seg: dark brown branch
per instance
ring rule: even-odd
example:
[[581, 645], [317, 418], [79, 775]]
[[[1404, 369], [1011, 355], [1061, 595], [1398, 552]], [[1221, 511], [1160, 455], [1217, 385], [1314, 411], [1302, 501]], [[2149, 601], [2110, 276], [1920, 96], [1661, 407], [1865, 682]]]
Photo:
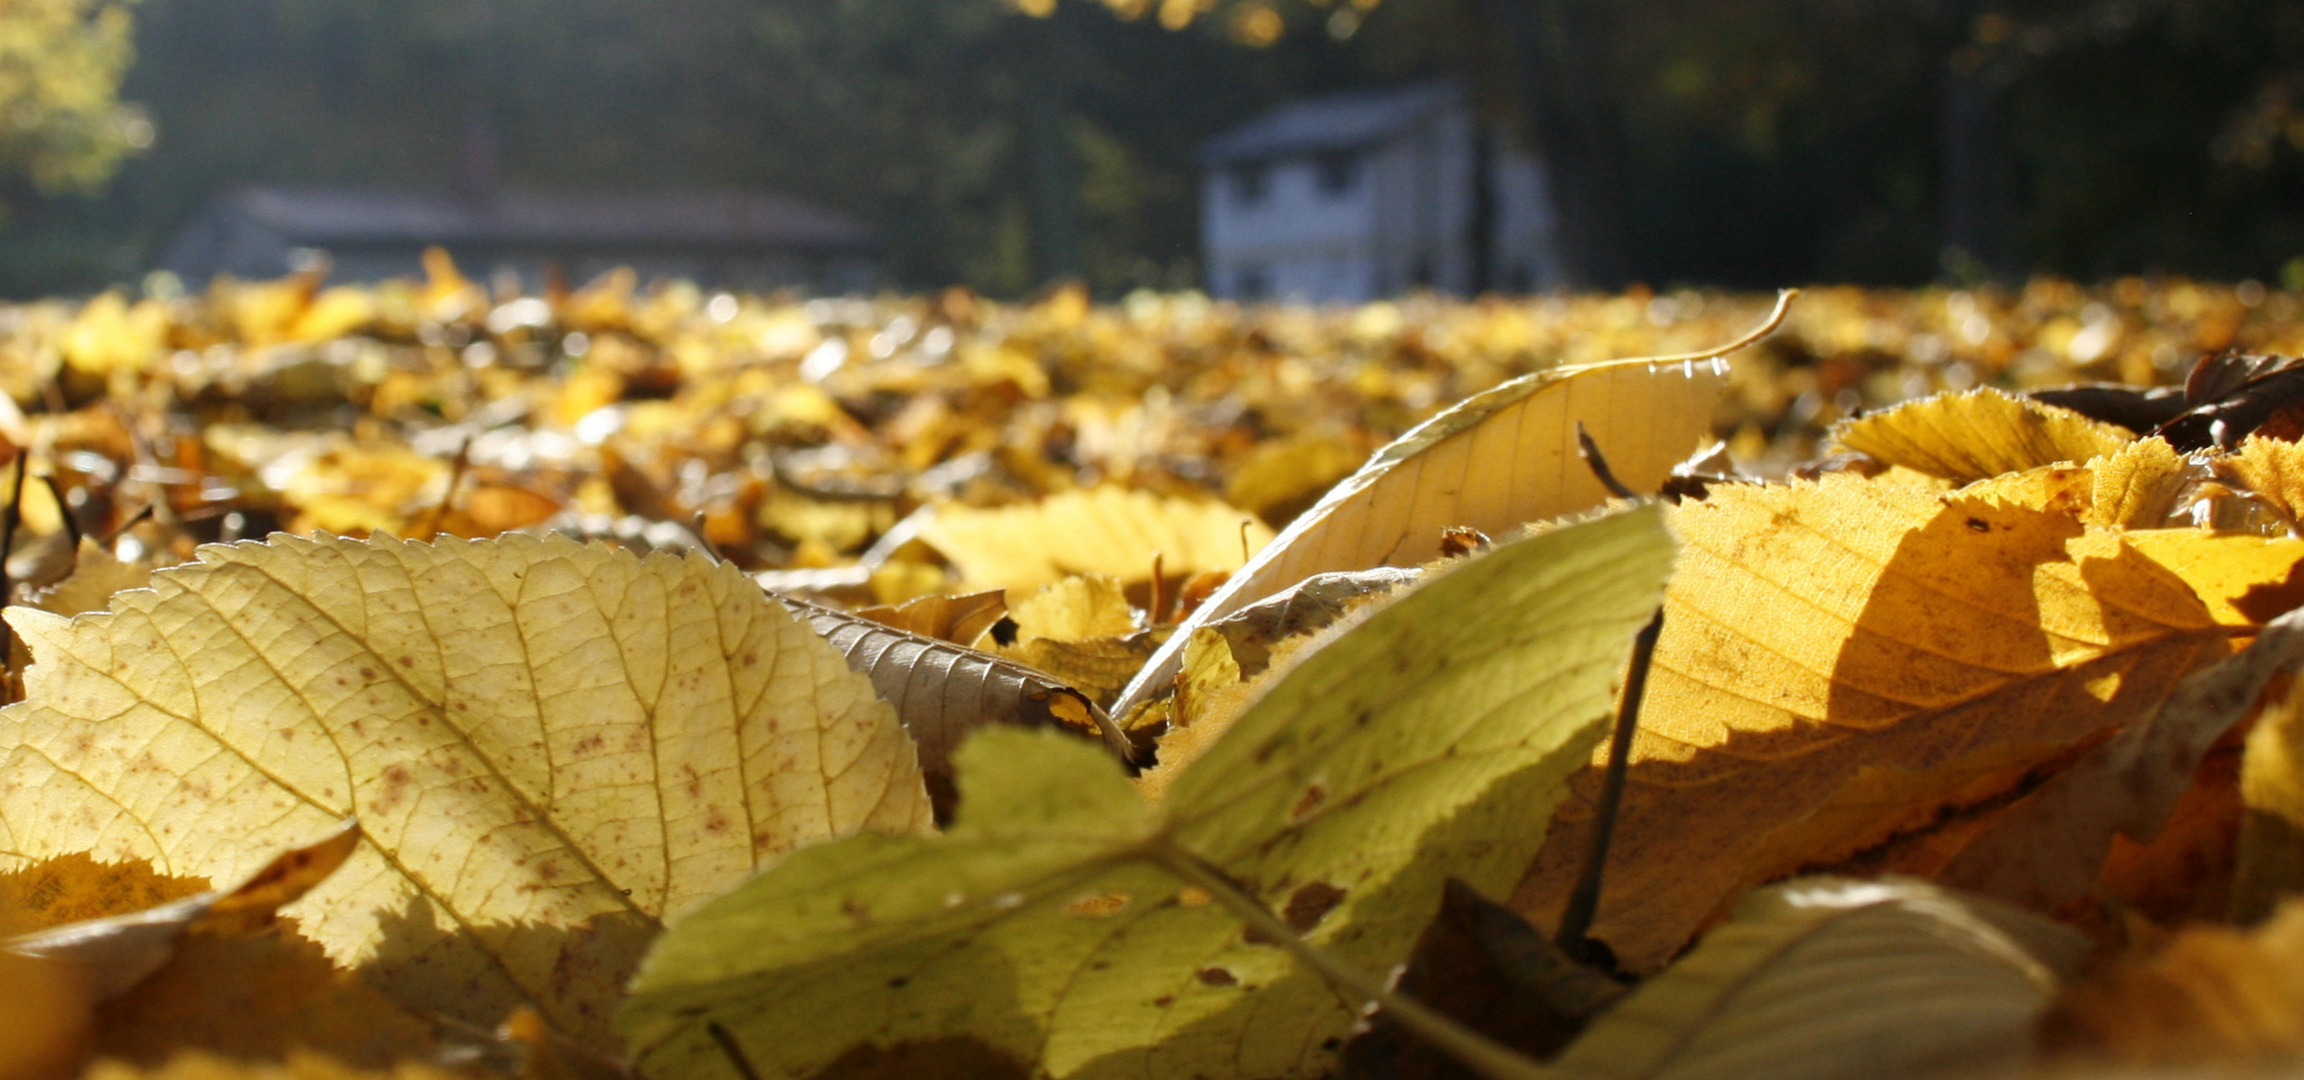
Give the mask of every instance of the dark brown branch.
[[1554, 938], [1560, 950], [1584, 962], [1595, 962], [1599, 947], [1587, 935], [1597, 913], [1605, 865], [1628, 774], [1630, 752], [1647, 679], [1665, 616], [1661, 607], [1637, 634], [1614, 729], [1602, 788], [1597, 807], [1591, 846]]

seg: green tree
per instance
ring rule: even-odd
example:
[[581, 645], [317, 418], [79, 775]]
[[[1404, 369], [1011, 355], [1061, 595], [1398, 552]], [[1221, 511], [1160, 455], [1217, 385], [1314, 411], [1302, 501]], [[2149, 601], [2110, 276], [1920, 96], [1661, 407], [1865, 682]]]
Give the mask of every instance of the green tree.
[[0, 7], [0, 215], [31, 192], [44, 196], [93, 190], [113, 175], [125, 154], [150, 144], [154, 131], [139, 111], [118, 101], [118, 88], [132, 58], [131, 19], [125, 0], [11, 0]]

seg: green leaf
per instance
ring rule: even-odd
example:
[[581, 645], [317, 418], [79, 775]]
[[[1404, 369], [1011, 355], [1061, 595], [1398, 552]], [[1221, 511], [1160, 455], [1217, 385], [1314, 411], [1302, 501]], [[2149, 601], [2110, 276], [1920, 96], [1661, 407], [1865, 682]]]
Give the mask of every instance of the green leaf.
[[737, 1076], [726, 1039], [763, 1076], [805, 1075], [883, 1047], [1008, 1059], [1049, 1075], [1272, 1077], [1326, 1074], [1358, 1008], [1154, 861], [1162, 847], [1210, 862], [1316, 945], [1364, 970], [1382, 972], [1403, 959], [1452, 874], [1486, 890], [1506, 888], [1533, 853], [1568, 773], [1588, 762], [1633, 633], [1657, 605], [1674, 549], [1654, 509], [1643, 508], [1506, 544], [1419, 585], [1305, 658], [1177, 780], [1164, 807], [1147, 805], [1101, 749], [1052, 735], [988, 729], [959, 752], [960, 820], [944, 837], [866, 837], [800, 850], [762, 876], [678, 922], [651, 951], [620, 1020], [632, 1058], [649, 1076], [671, 1079]]
[[1867, 882], [1811, 877], [1756, 892], [1742, 900], [1732, 921], [1712, 932], [1693, 952], [1633, 992], [1572, 1043], [1555, 1065], [1569, 1077], [1632, 1080], [1757, 1077], [1868, 1080], [1936, 1075], [1955, 1065], [1963, 1075], [2000, 1075], [1994, 1067], [2021, 1064], [2031, 1047], [2033, 1023], [2087, 951], [2087, 940], [2069, 928], [2011, 908], [1914, 881]]

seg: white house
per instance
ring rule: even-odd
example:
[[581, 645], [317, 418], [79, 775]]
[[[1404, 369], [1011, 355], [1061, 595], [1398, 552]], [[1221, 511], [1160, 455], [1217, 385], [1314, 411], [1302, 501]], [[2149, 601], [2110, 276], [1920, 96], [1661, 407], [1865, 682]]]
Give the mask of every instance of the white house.
[[[1538, 161], [1494, 134], [1482, 139], [1460, 84], [1438, 81], [1399, 89], [1335, 94], [1287, 104], [1204, 145], [1202, 240], [1209, 290], [1214, 296], [1239, 300], [1358, 303], [1423, 287], [1465, 295], [1482, 281], [1475, 269], [1480, 222], [1486, 218], [1489, 291], [1528, 292], [1548, 288], [1560, 279], [1544, 176]], [[1485, 161], [1487, 184], [1477, 175]]]

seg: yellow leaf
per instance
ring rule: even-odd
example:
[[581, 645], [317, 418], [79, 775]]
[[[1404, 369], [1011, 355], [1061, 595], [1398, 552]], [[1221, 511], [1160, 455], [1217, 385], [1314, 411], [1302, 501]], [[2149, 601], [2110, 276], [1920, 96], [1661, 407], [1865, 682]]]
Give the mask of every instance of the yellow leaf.
[[2233, 917], [2244, 922], [2255, 922], [2271, 914], [2283, 898], [2304, 893], [2304, 684], [2292, 684], [2286, 693], [2268, 706], [2248, 735], [2239, 784], [2246, 811], [2238, 846], [2231, 904]]
[[102, 610], [107, 606], [112, 595], [123, 590], [148, 586], [153, 568], [142, 564], [122, 561], [92, 538], [83, 537], [77, 550], [73, 571], [62, 580], [29, 596], [26, 603], [55, 614], [67, 616]]
[[955, 506], [942, 507], [922, 528], [921, 539], [956, 564], [968, 588], [1031, 588], [1077, 574], [1102, 573], [1127, 581], [1149, 580], [1155, 554], [1160, 554], [1168, 574], [1235, 569], [1272, 538], [1271, 531], [1251, 516], [1226, 505], [1106, 487], [1054, 496], [1037, 503], [986, 510]]
[[1040, 587], [1010, 609], [1017, 628], [1017, 643], [1043, 639], [1074, 643], [1124, 636], [1137, 632], [1135, 611], [1126, 599], [1119, 578], [1106, 574], [1077, 575]]
[[1846, 423], [1833, 430], [1832, 439], [1842, 449], [1863, 453], [1886, 464], [1903, 466], [1961, 484], [2058, 463], [2081, 463], [2118, 451], [2135, 437], [2124, 429], [2095, 421], [2073, 411], [2013, 397], [1987, 387], [1959, 394], [1942, 394], [1908, 403]]
[[1589, 755], [1633, 630], [1649, 617], [1672, 555], [1655, 510], [1648, 507], [1502, 545], [1428, 579], [1294, 667], [1151, 807], [1095, 748], [1042, 733], [991, 729], [960, 751], [965, 800], [954, 827], [937, 837], [860, 837], [805, 849], [682, 921], [658, 941], [619, 1019], [635, 1063], [646, 1075], [704, 1078], [818, 1075], [834, 1063], [897, 1059], [983, 1076], [1004, 1059], [1025, 1064], [1029, 1075], [1262, 1080], [1329, 1075], [1361, 1009], [1212, 898], [1196, 866], [1209, 866], [1342, 963], [1380, 972], [1402, 962], [1450, 876], [1495, 889], [1536, 845], [1565, 773]]
[[2252, 435], [2234, 452], [2214, 460], [2214, 468], [2218, 477], [2252, 493], [2273, 507], [2292, 525], [2304, 520], [2299, 514], [2304, 511], [2304, 444]]
[[2193, 529], [2139, 530], [2124, 534], [2125, 543], [2190, 584], [2217, 622], [2234, 626], [2261, 624], [2304, 603], [2304, 577], [2297, 572], [2304, 559], [2304, 541]]
[[106, 859], [147, 858], [170, 873], [230, 879], [254, 870], [253, 858], [356, 814], [376, 843], [297, 907], [311, 938], [401, 1002], [490, 1024], [521, 999], [537, 1002], [557, 1026], [604, 1046], [606, 1010], [655, 929], [797, 845], [866, 828], [921, 829], [928, 813], [912, 748], [891, 711], [831, 648], [731, 567], [532, 538], [430, 545], [278, 537], [269, 543], [202, 548], [199, 562], [155, 575], [153, 590], [118, 594], [110, 613], [69, 620], [20, 608], [8, 616], [35, 653], [25, 700], [0, 718], [0, 849], [22, 860], [84, 850]]
[[1440, 556], [1443, 530], [1467, 526], [1496, 537], [1533, 522], [1590, 510], [1610, 497], [1578, 451], [1577, 424], [1584, 424], [1619, 481], [1638, 492], [1655, 492], [1677, 464], [1711, 437], [1711, 417], [1728, 383], [1724, 355], [1772, 329], [1785, 310], [1781, 299], [1775, 315], [1760, 331], [1725, 349], [1689, 358], [1626, 360], [1533, 373], [1465, 399], [1403, 435], [1330, 490], [1193, 613], [1114, 703], [1121, 714], [1168, 686], [1192, 630], [1260, 601], [1318, 573], [1420, 565]]
[[[1901, 834], [1931, 827], [1945, 809], [1988, 801], [2079, 744], [2159, 709], [2187, 674], [2231, 654], [2230, 635], [2181, 578], [2108, 531], [2088, 531], [2070, 516], [1831, 474], [1810, 485], [1715, 488], [1708, 502], [1684, 504], [1673, 519], [1687, 546], [1671, 588], [1596, 931], [1633, 970], [1652, 971], [1741, 890], [1804, 867], [1829, 866]], [[1542, 926], [1554, 921], [1581, 860], [1592, 818], [1589, 802], [1570, 801], [1513, 902]]]
[[2177, 500], [2189, 478], [2187, 461], [2162, 438], [2154, 437], [2135, 441], [2110, 454], [2090, 459], [2087, 466], [2094, 475], [2091, 510], [2082, 519], [2088, 524], [2152, 530], [2167, 525], [2178, 510]]
[[306, 1052], [290, 1054], [284, 1061], [262, 1063], [238, 1061], [211, 1054], [189, 1053], [176, 1056], [162, 1065], [146, 1068], [119, 1061], [102, 1061], [91, 1067], [82, 1080], [465, 1080], [466, 1074], [415, 1062], [402, 1062], [384, 1071], [362, 1071], [326, 1055]]
[[2044, 1025], [2071, 1075], [2110, 1075], [2112, 1065], [2155, 1074], [2205, 1067], [2210, 1075], [2258, 1065], [2293, 1062], [2304, 1056], [2304, 929], [2304, 903], [2290, 902], [2254, 931], [2211, 925], [2187, 927], [2155, 952], [2108, 965], [2068, 990]]

